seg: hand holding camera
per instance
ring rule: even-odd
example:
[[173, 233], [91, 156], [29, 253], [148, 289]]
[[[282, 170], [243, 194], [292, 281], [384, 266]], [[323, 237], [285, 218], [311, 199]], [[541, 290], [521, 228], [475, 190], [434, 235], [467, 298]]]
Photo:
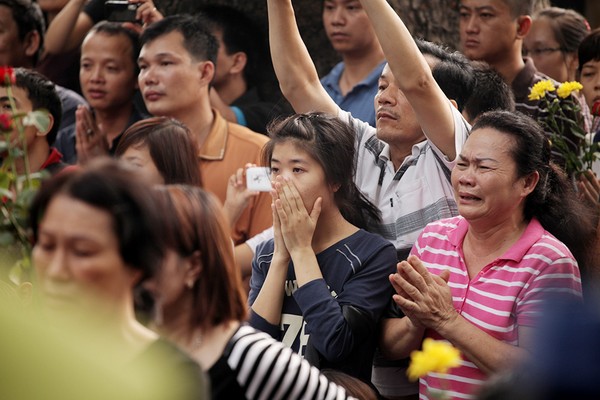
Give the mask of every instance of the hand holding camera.
[[108, 21], [119, 22], [137, 22], [136, 16], [137, 14], [137, 10], [141, 3], [131, 3], [127, 0], [106, 0], [105, 3], [106, 18]]
[[228, 181], [226, 199], [224, 203], [224, 209], [233, 228], [237, 220], [250, 203], [251, 200], [258, 195], [260, 191], [271, 191], [270, 172], [270, 168], [257, 167], [255, 164], [246, 164], [245, 168], [239, 168], [236, 173], [231, 176]]
[[118, 22], [122, 22], [128, 25], [128, 27], [141, 32], [140, 25], [145, 26], [153, 22], [163, 19], [163, 15], [159, 12], [152, 1], [153, 0], [106, 0], [105, 5], [107, 20]]
[[248, 189], [254, 191], [270, 192], [272, 188], [270, 172], [270, 168], [266, 167], [258, 167], [254, 166], [246, 169], [246, 184]]

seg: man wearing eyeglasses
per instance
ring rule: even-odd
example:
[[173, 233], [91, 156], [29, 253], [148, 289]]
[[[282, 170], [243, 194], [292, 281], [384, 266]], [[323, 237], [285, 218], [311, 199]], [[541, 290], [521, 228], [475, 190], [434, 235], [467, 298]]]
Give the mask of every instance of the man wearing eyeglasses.
[[[537, 120], [541, 114], [545, 113], [544, 104], [541, 100], [529, 100], [528, 97], [531, 87], [536, 83], [550, 78], [536, 70], [535, 66], [531, 58], [522, 56], [523, 40], [531, 28], [532, 20], [531, 16], [534, 0], [460, 0], [459, 4], [460, 20], [459, 24], [461, 45], [463, 53], [470, 59], [484, 61], [497, 71], [511, 87], [514, 94], [516, 110], [526, 114]], [[579, 141], [578, 137], [566, 131], [566, 136], [570, 146], [574, 149], [578, 148]], [[558, 153], [554, 154], [556, 162], [563, 163]], [[548, 48], [538, 51], [551, 52], [556, 50]]]

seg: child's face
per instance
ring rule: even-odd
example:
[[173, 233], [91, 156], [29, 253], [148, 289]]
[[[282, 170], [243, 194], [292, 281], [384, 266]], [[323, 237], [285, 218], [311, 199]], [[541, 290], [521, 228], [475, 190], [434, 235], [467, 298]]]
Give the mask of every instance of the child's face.
[[594, 103], [600, 100], [600, 60], [591, 60], [583, 64], [581, 71], [580, 82], [583, 86], [583, 92], [586, 102], [591, 110]]

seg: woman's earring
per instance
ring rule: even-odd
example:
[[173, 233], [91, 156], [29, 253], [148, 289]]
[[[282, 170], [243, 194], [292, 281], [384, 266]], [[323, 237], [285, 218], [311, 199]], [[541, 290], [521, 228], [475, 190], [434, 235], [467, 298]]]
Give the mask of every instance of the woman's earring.
[[186, 283], [186, 286], [190, 289], [192, 289], [194, 285], [194, 281], [192, 279], [188, 279]]

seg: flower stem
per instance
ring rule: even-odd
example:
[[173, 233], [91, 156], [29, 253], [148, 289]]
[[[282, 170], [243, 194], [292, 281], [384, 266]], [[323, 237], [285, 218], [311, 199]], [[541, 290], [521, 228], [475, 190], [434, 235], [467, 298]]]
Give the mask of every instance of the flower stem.
[[27, 145], [27, 141], [25, 135], [25, 129], [22, 123], [22, 119], [20, 118], [12, 92], [12, 86], [8, 84], [7, 89], [7, 94], [13, 115], [13, 120], [15, 124], [16, 128], [18, 132], [18, 139], [21, 143], [22, 147], [25, 172], [25, 177], [27, 184], [28, 189], [31, 187], [30, 174], [31, 176], [28, 154]]

